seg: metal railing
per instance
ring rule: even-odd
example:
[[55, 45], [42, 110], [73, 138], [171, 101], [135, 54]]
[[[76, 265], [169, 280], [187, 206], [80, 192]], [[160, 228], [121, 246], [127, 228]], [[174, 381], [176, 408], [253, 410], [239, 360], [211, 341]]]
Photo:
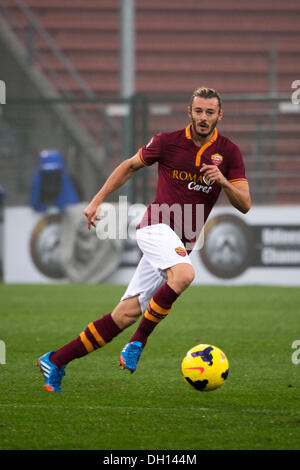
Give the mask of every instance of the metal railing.
[[[242, 152], [254, 204], [263, 204], [300, 203], [300, 113], [293, 107], [282, 107], [282, 103], [290, 103], [290, 94], [266, 94], [254, 95], [223, 95], [224, 116], [218, 127], [220, 133], [228, 137], [238, 145]], [[132, 99], [122, 100], [111, 98], [94, 101], [101, 104], [103, 111], [109, 118], [109, 122], [121, 128], [124, 119], [130, 117], [130, 153], [124, 156], [122, 132], [115, 132], [111, 127], [106, 137], [112, 150], [104, 169], [106, 176], [125, 158], [131, 156], [157, 132], [170, 132], [186, 126], [189, 121], [187, 114], [188, 96], [155, 97], [147, 95], [135, 95]], [[21, 124], [17, 129], [25, 142], [30, 142], [31, 147], [25, 151], [32, 154], [36, 139], [43, 133], [39, 131], [39, 113], [53, 102], [71, 103], [72, 99], [42, 100], [28, 100], [15, 97], [8, 99], [4, 109], [4, 121], [12, 123], [22, 116]], [[131, 200], [146, 203], [153, 199], [156, 187], [157, 175], [157, 167], [155, 165], [137, 173], [127, 188]], [[79, 153], [76, 160], [79, 168], [73, 167], [85, 195], [88, 187], [91, 192], [95, 191], [101, 182], [98, 174], [93, 171], [89, 177], [81, 174], [80, 165], [87, 165]], [[82, 98], [74, 101], [78, 107], [83, 106], [90, 102]], [[17, 183], [19, 188], [28, 188], [29, 180]], [[53, 134], [53, 145], [57, 147], [61, 145], [58, 137]], [[29, 119], [35, 119], [35, 126], [28, 125]], [[72, 145], [71, 140], [66, 145], [66, 153]], [[18, 172], [18, 179], [26, 177]], [[225, 203], [221, 197], [220, 203]]]

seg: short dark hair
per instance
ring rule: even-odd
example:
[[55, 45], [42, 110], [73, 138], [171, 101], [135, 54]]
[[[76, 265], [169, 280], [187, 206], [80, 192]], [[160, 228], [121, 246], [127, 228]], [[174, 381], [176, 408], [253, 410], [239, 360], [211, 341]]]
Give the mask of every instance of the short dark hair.
[[194, 91], [191, 98], [190, 105], [192, 107], [193, 102], [196, 97], [201, 97], [206, 99], [213, 98], [217, 98], [220, 111], [222, 107], [222, 102], [220, 94], [215, 90], [211, 88], [204, 87], [200, 87]]

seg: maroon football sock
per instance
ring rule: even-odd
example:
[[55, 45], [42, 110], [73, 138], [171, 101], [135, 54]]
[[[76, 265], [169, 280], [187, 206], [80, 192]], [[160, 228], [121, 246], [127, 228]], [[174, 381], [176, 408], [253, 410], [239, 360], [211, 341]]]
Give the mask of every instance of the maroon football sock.
[[105, 315], [99, 319], [89, 324], [85, 330], [76, 338], [53, 353], [50, 360], [54, 364], [60, 368], [76, 358], [80, 358], [97, 349], [104, 346], [122, 331], [116, 324], [110, 314]]
[[147, 339], [159, 322], [165, 318], [169, 312], [173, 304], [179, 295], [166, 283], [165, 283], [156, 291], [147, 308], [134, 335], [131, 337], [130, 342], [135, 341], [140, 341], [144, 347], [146, 345]]

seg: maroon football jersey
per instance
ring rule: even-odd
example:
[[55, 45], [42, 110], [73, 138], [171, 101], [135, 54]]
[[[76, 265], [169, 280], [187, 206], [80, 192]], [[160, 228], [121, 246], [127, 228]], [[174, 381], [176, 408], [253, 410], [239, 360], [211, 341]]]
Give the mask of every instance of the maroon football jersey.
[[[154, 136], [147, 145], [143, 146], [139, 151], [139, 158], [146, 167], [158, 162], [158, 176], [157, 191], [155, 199], [147, 208], [139, 227], [159, 223], [165, 223], [169, 224], [185, 244], [197, 238], [209, 214], [217, 200], [222, 187], [217, 183], [208, 181], [199, 170], [203, 163], [217, 165], [222, 173], [231, 183], [246, 182], [245, 169], [241, 153], [237, 145], [219, 133], [215, 127], [210, 141], [204, 144], [201, 148], [195, 145], [191, 137], [191, 123], [186, 128], [169, 133], [161, 133]], [[202, 222], [198, 220], [202, 213]], [[171, 207], [173, 211], [167, 211]]]

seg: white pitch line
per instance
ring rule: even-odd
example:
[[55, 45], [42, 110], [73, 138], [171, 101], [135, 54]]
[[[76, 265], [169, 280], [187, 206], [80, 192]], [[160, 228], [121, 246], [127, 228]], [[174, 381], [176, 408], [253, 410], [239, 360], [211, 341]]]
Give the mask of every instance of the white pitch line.
[[0, 407], [23, 408], [66, 408], [73, 409], [71, 408], [78, 409], [92, 409], [90, 410], [99, 409], [107, 409], [114, 410], [112, 409], [123, 410], [147, 410], [151, 411], [155, 410], [162, 411], [176, 411], [174, 410], [181, 411], [179, 410], [188, 411], [210, 411], [213, 409], [204, 407], [198, 408], [186, 408], [182, 409], [176, 408], [152, 407], [142, 407], [120, 406], [109, 406], [97, 405], [93, 406], [87, 405], [76, 405], [44, 404], [1, 404], [0, 402]]
[[[144, 407], [122, 406], [84, 405], [71, 405], [49, 404], [28, 404], [0, 403], [0, 408], [27, 408], [32, 409], [37, 408], [70, 409], [80, 409], [93, 410], [102, 409], [117, 410], [140, 411], [157, 411], [164, 412], [162, 411], [171, 412], [183, 412], [190, 411], [195, 412], [204, 411], [222, 413], [230, 413], [236, 411], [223, 408], [221, 411], [220, 408], [202, 407], [177, 408], [167, 407]], [[276, 411], [268, 409], [248, 408], [242, 408], [239, 410], [235, 410], [241, 413], [260, 413], [264, 414], [269, 413], [276, 415], [281, 414], [287, 414], [288, 412], [293, 410], [284, 409], [280, 410], [277, 409]]]

